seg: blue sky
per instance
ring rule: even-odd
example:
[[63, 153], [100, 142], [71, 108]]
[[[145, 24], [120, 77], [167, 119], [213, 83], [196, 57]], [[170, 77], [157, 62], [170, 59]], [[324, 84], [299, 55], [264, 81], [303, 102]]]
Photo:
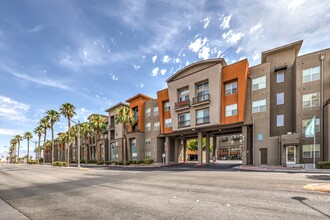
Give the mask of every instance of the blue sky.
[[[77, 116], [75, 120], [84, 121], [92, 113], [105, 114], [105, 109], [138, 93], [143, 93], [156, 98], [157, 91], [166, 87], [165, 80], [174, 73], [189, 64], [207, 58], [223, 57], [229, 64], [248, 57], [251, 66], [260, 63], [260, 52], [298, 40], [305, 40], [300, 55], [329, 47], [330, 17], [330, 5], [325, 1], [284, 0], [270, 1], [207, 1], [199, 0], [186, 1], [170, 0], [146, 1], [140, 0], [134, 1], [122, 0], [114, 1], [22, 0], [1, 0], [0, 5], [0, 73], [1, 78], [0, 97], [0, 157], [7, 151], [3, 146], [9, 146], [9, 140], [16, 134], [22, 134], [26, 131], [32, 131], [48, 109], [58, 110], [61, 103], [70, 102], [76, 106]], [[56, 127], [56, 132], [66, 130], [66, 121], [63, 117]], [[23, 140], [21, 154], [26, 154], [27, 144]]]

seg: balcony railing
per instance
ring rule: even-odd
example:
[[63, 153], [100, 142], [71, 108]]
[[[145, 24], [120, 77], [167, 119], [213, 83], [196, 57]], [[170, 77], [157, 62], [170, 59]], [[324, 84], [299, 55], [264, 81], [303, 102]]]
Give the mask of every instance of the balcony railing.
[[132, 116], [134, 117], [135, 121], [136, 124], [139, 120], [139, 116], [137, 115]]
[[179, 128], [186, 127], [190, 126], [190, 120], [183, 120], [185, 121], [180, 121], [178, 122], [178, 126]]
[[112, 121], [109, 127], [111, 129], [115, 128], [115, 125]]
[[190, 100], [188, 99], [189, 100], [180, 101], [176, 102], [175, 105], [175, 109], [188, 108], [190, 107]]
[[197, 125], [210, 123], [210, 117], [208, 116], [206, 117], [204, 117], [196, 118], [196, 123]]
[[206, 94], [202, 95], [199, 95], [193, 98], [193, 105], [196, 104], [207, 102], [210, 102], [210, 94]]

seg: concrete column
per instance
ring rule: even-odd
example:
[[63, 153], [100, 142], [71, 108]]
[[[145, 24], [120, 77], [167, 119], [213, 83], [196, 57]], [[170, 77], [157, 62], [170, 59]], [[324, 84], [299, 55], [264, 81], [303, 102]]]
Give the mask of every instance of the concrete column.
[[213, 155], [212, 153], [213, 157], [216, 157], [217, 158], [218, 151], [217, 150], [217, 136], [213, 136]]
[[198, 131], [198, 163], [201, 164], [203, 163], [203, 153], [202, 144], [202, 140], [203, 136], [201, 131]]
[[170, 160], [170, 137], [165, 137], [165, 146], [166, 156], [165, 161], [166, 159], [166, 164], [169, 164]]
[[177, 163], [178, 163], [178, 158], [179, 154], [178, 149], [179, 151], [179, 142], [181, 142], [181, 139], [175, 139], [175, 147], [174, 158], [174, 162]]
[[210, 162], [210, 137], [208, 133], [206, 135], [206, 152], [205, 150], [206, 156], [206, 163], [209, 164]]
[[183, 159], [185, 163], [187, 160], [187, 155], [186, 157], [187, 151], [187, 147], [186, 143], [188, 141], [185, 139], [183, 139]]

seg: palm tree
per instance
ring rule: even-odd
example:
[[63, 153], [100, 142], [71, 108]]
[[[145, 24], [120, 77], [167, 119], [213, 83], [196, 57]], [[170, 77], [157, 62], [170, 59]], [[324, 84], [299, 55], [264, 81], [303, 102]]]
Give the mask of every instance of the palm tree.
[[52, 150], [51, 157], [51, 161], [53, 165], [54, 159], [54, 124], [60, 120], [60, 115], [57, 111], [53, 110], [49, 110], [45, 113], [47, 114], [46, 118], [47, 117], [50, 123], [51, 133], [52, 131], [51, 150]]
[[20, 147], [20, 143], [23, 139], [21, 135], [16, 135], [14, 138], [16, 141], [18, 148], [18, 153], [17, 158], [18, 156], [18, 160], [19, 162], [19, 157]]
[[40, 146], [41, 136], [44, 130], [42, 126], [41, 125], [37, 126], [34, 130], [34, 132], [37, 136], [38, 134], [38, 152], [36, 149], [36, 159], [38, 159], [38, 163], [39, 163], [40, 153]]
[[119, 108], [118, 108], [116, 113], [115, 120], [115, 124], [123, 124], [124, 134], [124, 159], [123, 164], [126, 165], [126, 157], [127, 139], [127, 135], [129, 126], [131, 126], [135, 124], [135, 119], [133, 115], [133, 113], [130, 108], [126, 107], [127, 106], [123, 106]]
[[[42, 128], [43, 129], [44, 139], [43, 143], [45, 144], [46, 143], [47, 129], [50, 128], [50, 124], [48, 119], [46, 116], [40, 120], [39, 124]], [[42, 148], [39, 149], [42, 150]]]
[[86, 152], [87, 153], [89, 149], [89, 146], [88, 137], [92, 135], [94, 131], [93, 128], [90, 123], [89, 123], [86, 122], [81, 124], [81, 132], [83, 136], [85, 148], [84, 149], [84, 159], [86, 164], [87, 162], [87, 156]]
[[[65, 103], [61, 105], [60, 109], [60, 113], [66, 118], [67, 118], [68, 124], [68, 141], [69, 143], [70, 137], [70, 132], [69, 134], [70, 128], [70, 122], [71, 118], [75, 116], [76, 114], [75, 110], [75, 106], [70, 103]], [[70, 158], [69, 156], [70, 152], [70, 148], [69, 144], [68, 142], [67, 150], [67, 157], [68, 167], [70, 163]]]
[[98, 163], [99, 155], [99, 145], [98, 141], [100, 138], [100, 132], [103, 132], [105, 130], [106, 126], [105, 121], [106, 119], [102, 116], [98, 114], [94, 114], [89, 118], [90, 122], [90, 123], [96, 134], [95, 139], [96, 137], [96, 159]]
[[17, 143], [16, 138], [15, 140], [14, 138], [10, 140], [10, 151], [9, 155], [10, 153], [10, 157], [11, 163], [15, 155], [16, 151], [16, 145]]
[[29, 145], [30, 139], [34, 138], [33, 137], [31, 132], [25, 132], [23, 136], [24, 139], [27, 139], [28, 148], [27, 157], [27, 162], [29, 162], [29, 157], [30, 159], [29, 154]]
[[[52, 146], [52, 142], [48, 140], [43, 144], [44, 156], [46, 151], [48, 157], [50, 150], [50, 149]], [[45, 156], [44, 157], [45, 159]]]

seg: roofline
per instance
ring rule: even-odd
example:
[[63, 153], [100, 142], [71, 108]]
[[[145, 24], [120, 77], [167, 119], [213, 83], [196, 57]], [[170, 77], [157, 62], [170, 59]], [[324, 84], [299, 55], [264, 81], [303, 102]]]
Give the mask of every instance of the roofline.
[[163, 89], [156, 92], [158, 93], [169, 89], [167, 88]]
[[139, 97], [141, 97], [149, 100], [153, 100], [154, 98], [148, 96], [140, 93], [136, 94], [138, 95], [135, 95], [132, 97], [126, 100], [125, 102], [129, 103], [134, 100], [138, 98]]
[[128, 107], [128, 104], [127, 104], [123, 102], [120, 102], [116, 104], [105, 110], [105, 112], [108, 112], [115, 108], [119, 107], [120, 106], [124, 106]]
[[213, 58], [215, 59], [210, 59], [198, 61], [190, 64], [177, 72], [171, 76], [171, 77], [166, 80], [167, 83], [171, 82], [173, 79], [174, 78], [179, 75], [183, 72], [197, 65], [203, 64], [206, 63], [213, 63], [213, 62], [217, 63], [217, 62], [222, 64], [223, 66], [227, 66], [227, 64], [223, 58]]
[[323, 51], [330, 50], [330, 48], [326, 48], [324, 49], [320, 49], [322, 50], [315, 51], [300, 55], [301, 56], [297, 56], [297, 58], [299, 58], [313, 54], [319, 53]]
[[224, 66], [224, 68], [226, 68], [236, 64], [244, 61], [245, 63], [246, 61], [249, 67], [249, 62], [247, 58], [240, 60], [231, 64]]
[[296, 58], [298, 54], [302, 45], [303, 41], [304, 40], [300, 40], [289, 44], [278, 47], [262, 52], [262, 63], [266, 62], [266, 57], [271, 54], [286, 50], [291, 49], [289, 48], [294, 48], [296, 53]]

